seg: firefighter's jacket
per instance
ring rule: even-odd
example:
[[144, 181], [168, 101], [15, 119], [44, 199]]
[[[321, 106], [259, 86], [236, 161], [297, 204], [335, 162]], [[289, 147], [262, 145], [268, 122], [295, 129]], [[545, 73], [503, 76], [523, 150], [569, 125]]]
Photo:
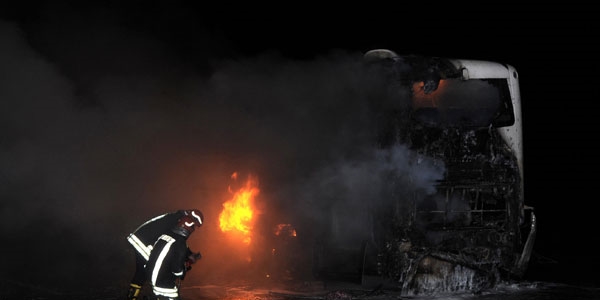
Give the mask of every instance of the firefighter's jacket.
[[188, 254], [187, 237], [174, 233], [168, 233], [160, 236], [156, 242], [150, 255], [148, 262], [146, 266], [147, 274], [152, 285], [155, 295], [176, 298], [178, 297], [178, 288], [176, 282], [177, 278], [183, 278], [185, 274], [186, 270], [185, 262], [187, 258]]
[[177, 223], [180, 218], [185, 215], [185, 210], [177, 210], [179, 211], [164, 214], [151, 219], [141, 225], [132, 233], [127, 238], [127, 239], [141, 256], [148, 260], [154, 244], [161, 235], [170, 231]]

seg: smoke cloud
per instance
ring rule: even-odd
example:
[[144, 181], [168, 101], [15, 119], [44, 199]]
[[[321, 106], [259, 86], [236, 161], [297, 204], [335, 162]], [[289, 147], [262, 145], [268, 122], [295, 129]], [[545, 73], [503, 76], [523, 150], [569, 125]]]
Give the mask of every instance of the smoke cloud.
[[264, 224], [292, 223], [300, 235], [315, 237], [322, 231], [333, 234], [332, 239], [347, 244], [370, 237], [367, 209], [384, 207], [413, 192], [432, 193], [432, 183], [443, 175], [443, 165], [412, 152], [402, 144], [383, 149], [377, 143], [377, 116], [384, 106], [397, 104], [378, 76], [365, 71], [360, 53], [337, 51], [309, 60], [292, 60], [274, 52], [245, 57], [221, 58], [207, 56], [202, 68], [189, 64], [162, 40], [118, 26], [115, 22], [92, 20], [75, 27], [50, 22], [28, 35], [15, 23], [0, 20], [0, 96], [1, 102], [0, 178], [0, 229], [5, 253], [0, 260], [0, 277], [60, 289], [71, 289], [75, 283], [90, 286], [126, 285], [133, 274], [133, 253], [124, 237], [147, 219], [166, 212], [184, 208], [199, 208], [205, 213], [206, 224], [190, 237], [190, 245], [204, 254], [196, 275], [199, 281], [227, 277], [237, 266], [226, 264], [226, 243], [218, 230], [217, 217], [229, 195], [227, 190], [232, 172], [255, 174], [260, 180], [260, 208]]

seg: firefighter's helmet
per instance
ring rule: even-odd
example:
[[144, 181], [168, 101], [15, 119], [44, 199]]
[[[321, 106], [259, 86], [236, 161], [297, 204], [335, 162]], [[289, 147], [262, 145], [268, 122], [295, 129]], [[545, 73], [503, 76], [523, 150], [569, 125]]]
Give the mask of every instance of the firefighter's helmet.
[[204, 218], [202, 213], [200, 210], [196, 209], [186, 210], [186, 215], [187, 215], [193, 218], [195, 221], [196, 226], [201, 227], [204, 221]]
[[178, 221], [177, 225], [173, 228], [173, 232], [174, 232], [185, 237], [189, 237], [190, 234], [194, 232], [196, 226], [200, 226], [202, 224], [197, 224], [198, 220], [190, 215], [183, 215]]

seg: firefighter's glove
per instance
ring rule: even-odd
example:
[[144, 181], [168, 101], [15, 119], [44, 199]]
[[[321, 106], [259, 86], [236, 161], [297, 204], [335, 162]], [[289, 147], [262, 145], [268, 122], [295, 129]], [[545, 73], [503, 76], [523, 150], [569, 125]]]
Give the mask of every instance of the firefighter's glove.
[[195, 252], [197, 253], [192, 253], [187, 257], [187, 261], [191, 262], [191, 264], [192, 264], [198, 261], [197, 260], [201, 259], [202, 256], [201, 256], [200, 252]]
[[185, 265], [185, 271], [184, 273], [192, 269], [192, 264], [194, 263], [188, 260], [186, 260]]

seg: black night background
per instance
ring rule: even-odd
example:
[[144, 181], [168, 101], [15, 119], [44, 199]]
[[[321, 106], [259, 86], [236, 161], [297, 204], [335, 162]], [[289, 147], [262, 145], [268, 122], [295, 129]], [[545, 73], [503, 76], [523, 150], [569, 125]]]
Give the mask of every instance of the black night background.
[[189, 276], [198, 281], [221, 278], [233, 272], [219, 252], [211, 250], [210, 243], [219, 238], [214, 227], [233, 171], [259, 175], [262, 195], [272, 210], [312, 212], [296, 199], [328, 191], [320, 185], [311, 162], [328, 160], [363, 140], [367, 134], [361, 131], [361, 90], [349, 62], [369, 50], [383, 47], [400, 53], [495, 61], [513, 65], [518, 71], [523, 106], [526, 204], [535, 208], [539, 230], [526, 280], [558, 282], [600, 288], [597, 188], [598, 153], [598, 23], [594, 9], [581, 4], [512, 5], [504, 2], [442, 7], [432, 3], [381, 5], [375, 3], [343, 4], [330, 8], [294, 3], [257, 7], [228, 5], [212, 6], [190, 1], [50, 1], [9, 3], [0, 3], [0, 250], [0, 292], [21, 288], [48, 295], [103, 289], [125, 290], [133, 270], [133, 256], [124, 237], [145, 219], [167, 211], [194, 206], [204, 211], [208, 224], [191, 238], [206, 260]]

